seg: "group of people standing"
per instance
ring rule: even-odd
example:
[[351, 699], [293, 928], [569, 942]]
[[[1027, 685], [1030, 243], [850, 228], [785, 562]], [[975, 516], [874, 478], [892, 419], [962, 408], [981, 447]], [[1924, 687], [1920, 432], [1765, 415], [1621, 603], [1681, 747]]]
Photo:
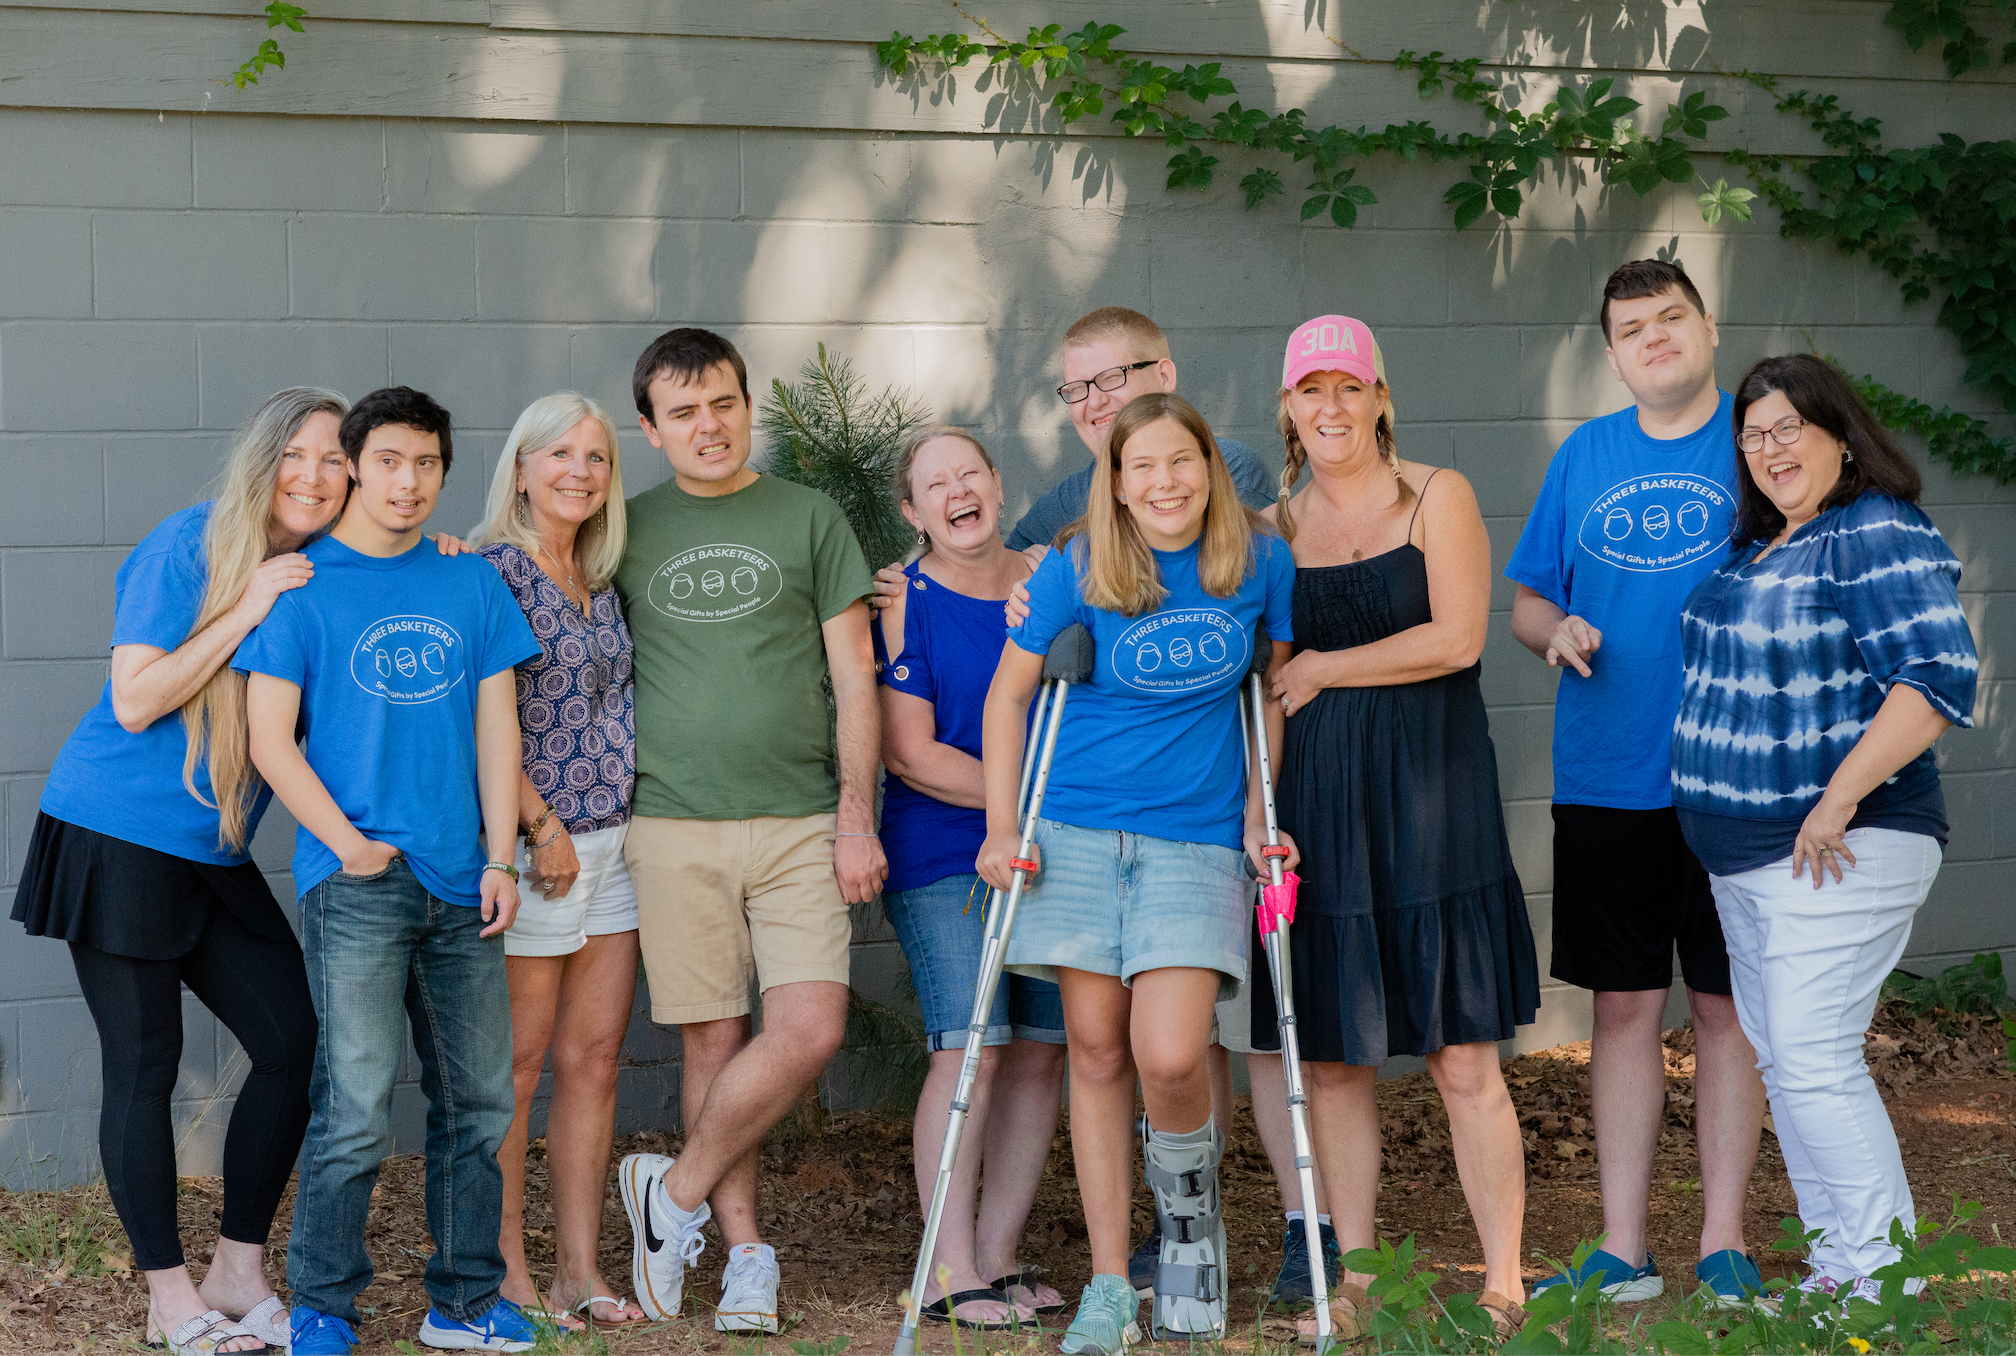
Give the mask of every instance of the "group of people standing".
[[[427, 1096], [428, 1346], [525, 1351], [539, 1330], [673, 1318], [711, 1218], [728, 1253], [716, 1328], [776, 1332], [780, 1270], [755, 1218], [758, 1145], [837, 1052], [846, 1016], [853, 906], [881, 897], [912, 971], [932, 1054], [915, 1126], [920, 1195], [928, 1200], [979, 976], [987, 893], [1030, 867], [921, 1313], [986, 1329], [1033, 1323], [1066, 1302], [1018, 1252], [1069, 1081], [1075, 1167], [1092, 1257], [1063, 1351], [1119, 1353], [1139, 1338], [1142, 1297], [1158, 1335], [1221, 1335], [1232, 1277], [1216, 1176], [1232, 1102], [1228, 1052], [1243, 1053], [1288, 1226], [1270, 1302], [1306, 1302], [1323, 1274], [1334, 1333], [1362, 1333], [1376, 1305], [1341, 1255], [1376, 1243], [1379, 1063], [1423, 1056], [1449, 1111], [1456, 1167], [1485, 1255], [1482, 1307], [1501, 1338], [1522, 1326], [1523, 1142], [1497, 1048], [1539, 1005], [1537, 952], [1506, 833], [1479, 674], [1491, 594], [1490, 540], [1464, 476], [1403, 458], [1383, 355], [1362, 322], [1331, 313], [1296, 327], [1283, 348], [1280, 478], [1182, 399], [1168, 340], [1146, 315], [1109, 306], [1066, 331], [1059, 396], [1092, 460], [1002, 534], [1006, 486], [978, 437], [940, 425], [909, 440], [892, 489], [919, 549], [877, 577], [830, 499], [753, 469], [748, 372], [732, 343], [703, 329], [670, 330], [644, 350], [631, 381], [640, 424], [673, 476], [626, 503], [610, 415], [572, 392], [533, 401], [512, 430], [471, 538], [422, 537], [454, 453], [450, 415], [420, 391], [281, 391], [247, 423], [213, 500], [169, 517], [121, 566], [109, 683], [51, 771], [13, 916], [69, 947], [104, 1050], [101, 1148], [110, 1192], [150, 1288], [148, 1331], [175, 1352], [349, 1352], [370, 1265], [363, 1236], [409, 1022]], [[1606, 1238], [1573, 1276], [1625, 1301], [1661, 1292], [1644, 1225], [1664, 1085], [1658, 1034], [1677, 947], [1697, 1032], [1698, 1121], [1706, 1213], [1696, 1279], [1718, 1303], [1761, 1301], [1741, 1214], [1767, 1095], [1814, 1246], [1808, 1288], [1866, 1287], [1913, 1208], [1888, 1120], [1859, 1057], [1861, 1033], [1937, 869], [1946, 829], [1931, 743], [1971, 715], [1976, 671], [1952, 554], [1916, 504], [1917, 473], [1833, 369], [1809, 357], [1770, 358], [1720, 393], [1713, 317], [1679, 266], [1648, 259], [1610, 276], [1600, 313], [1612, 368], [1637, 401], [1563, 443], [1511, 560], [1515, 637], [1562, 673], [1555, 720], [1555, 977], [1596, 992], [1592, 1075]], [[221, 1233], [201, 1288], [187, 1274], [175, 1222], [171, 1117], [184, 983], [234, 1032], [252, 1063], [227, 1132]], [[1305, 885], [1290, 944], [1318, 1178], [1317, 1200], [1297, 1190], [1272, 987], [1257, 979], [1252, 894], [1266, 836], [1258, 765], [1238, 695], [1262, 655], [1283, 842]], [[682, 1031], [682, 1152], [626, 1156], [616, 1177], [633, 1232], [632, 1301], [596, 1270], [622, 1045], [642, 961], [653, 1019]], [[1031, 864], [1020, 862], [1019, 778], [1045, 652], [1072, 624], [1091, 633], [1095, 666], [1062, 720]], [[547, 1060], [556, 1271], [543, 1293], [526, 1266], [523, 1216], [527, 1120]], [[245, 850], [272, 795], [295, 814], [299, 941]], [[262, 1248], [299, 1154], [286, 1305], [266, 1277]], [[1137, 1247], [1128, 1230], [1140, 1144], [1157, 1224]]]

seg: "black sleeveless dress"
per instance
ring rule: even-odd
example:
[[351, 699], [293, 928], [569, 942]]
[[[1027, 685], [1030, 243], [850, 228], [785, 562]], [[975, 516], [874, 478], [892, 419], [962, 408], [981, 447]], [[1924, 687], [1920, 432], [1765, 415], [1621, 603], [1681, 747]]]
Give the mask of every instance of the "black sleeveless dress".
[[[1478, 665], [1440, 678], [1398, 686], [1324, 689], [1288, 720], [1277, 794], [1280, 822], [1301, 848], [1299, 907], [1291, 932], [1295, 999], [1302, 1056], [1307, 1060], [1375, 1066], [1393, 1054], [1423, 1055], [1451, 1044], [1505, 1039], [1534, 1018], [1539, 1002], [1538, 964], [1523, 892], [1510, 855]], [[1431, 620], [1424, 554], [1411, 543], [1384, 554], [1338, 566], [1297, 569], [1293, 610], [1295, 649], [1338, 650], [1372, 642]], [[1276, 1004], [1269, 983], [1251, 984], [1254, 1045], [1278, 1049]]]

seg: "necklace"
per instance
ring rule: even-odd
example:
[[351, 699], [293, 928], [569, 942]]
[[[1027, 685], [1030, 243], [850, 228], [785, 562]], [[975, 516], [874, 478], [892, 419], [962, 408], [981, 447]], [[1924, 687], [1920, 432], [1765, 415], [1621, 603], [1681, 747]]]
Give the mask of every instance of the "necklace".
[[564, 567], [548, 552], [542, 543], [539, 547], [539, 553], [552, 563], [554, 569], [565, 576], [563, 588], [572, 603], [586, 615], [590, 611], [589, 603], [583, 600], [577, 592], [579, 586], [571, 570]]

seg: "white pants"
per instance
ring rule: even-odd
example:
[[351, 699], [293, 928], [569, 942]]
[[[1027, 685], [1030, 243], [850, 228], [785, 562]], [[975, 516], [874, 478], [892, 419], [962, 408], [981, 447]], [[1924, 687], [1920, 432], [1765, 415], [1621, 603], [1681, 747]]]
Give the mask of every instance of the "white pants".
[[1711, 882], [1729, 954], [1734, 998], [1742, 1027], [1756, 1051], [1779, 1141], [1806, 1230], [1823, 1230], [1811, 1258], [1812, 1267], [1839, 1283], [1865, 1276], [1899, 1258], [1888, 1239], [1893, 1218], [1912, 1230], [1916, 1217], [1894, 1129], [1863, 1059], [1864, 1038], [1883, 982], [1903, 954], [1914, 917], [1940, 868], [1942, 849], [1929, 835], [1866, 827], [1845, 836], [1857, 864], [1815, 890], [1810, 871], [1794, 879], [1789, 859]]

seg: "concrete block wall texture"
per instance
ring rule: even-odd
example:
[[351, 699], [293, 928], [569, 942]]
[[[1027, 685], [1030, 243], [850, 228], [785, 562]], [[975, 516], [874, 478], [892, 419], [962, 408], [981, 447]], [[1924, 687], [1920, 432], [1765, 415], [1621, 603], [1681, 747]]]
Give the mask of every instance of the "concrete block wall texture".
[[[936, 0], [873, 0], [836, 17], [766, 0], [725, 11], [698, 3], [334, 0], [287, 44], [290, 67], [242, 94], [213, 83], [257, 43], [240, 0], [66, 4], [0, 8], [0, 908], [9, 903], [47, 767], [106, 677], [112, 570], [162, 516], [203, 498], [237, 424], [277, 386], [309, 382], [355, 394], [392, 381], [428, 388], [457, 415], [462, 453], [435, 521], [457, 532], [475, 523], [505, 432], [525, 402], [563, 386], [593, 394], [617, 417], [631, 493], [661, 481], [666, 469], [631, 423], [627, 374], [641, 346], [673, 323], [721, 328], [743, 348], [759, 398], [827, 343], [876, 386], [901, 385], [984, 440], [1002, 464], [1011, 517], [1085, 457], [1053, 392], [1061, 328], [1097, 304], [1134, 305], [1165, 325], [1187, 393], [1217, 426], [1280, 465], [1273, 418], [1281, 343], [1306, 315], [1341, 309], [1367, 320], [1386, 349], [1405, 456], [1462, 470], [1475, 486], [1502, 569], [1556, 445], [1579, 421], [1629, 403], [1604, 363], [1594, 301], [1617, 262], [1657, 254], [1685, 261], [1721, 321], [1724, 384], [1757, 357], [1810, 345], [1907, 392], [2011, 424], [1959, 376], [1966, 365], [1927, 304], [1908, 305], [1867, 264], [1777, 237], [1774, 216], [1705, 227], [1685, 186], [1640, 197], [1547, 167], [1517, 222], [1454, 232], [1442, 196], [1456, 169], [1380, 161], [1359, 174], [1378, 196], [1353, 232], [1296, 224], [1292, 201], [1243, 214], [1231, 170], [1203, 194], [1164, 191], [1166, 149], [1099, 134], [1065, 139], [1039, 118], [1006, 135], [987, 122], [990, 89], [877, 77], [866, 45], [891, 30], [943, 31], [960, 20]], [[1905, 53], [1873, 0], [1790, 0], [1773, 6], [1630, 8], [1614, 28], [1564, 0], [1476, 17], [1439, 8], [1186, 1], [1018, 4], [995, 22], [1115, 20], [1142, 49], [1225, 61], [1244, 94], [1303, 103], [1315, 122], [1465, 121], [1386, 67], [1339, 59], [1339, 41], [1378, 58], [1405, 46], [1481, 54], [1537, 103], [1559, 79], [1625, 73], [1653, 119], [1683, 83], [1737, 110], [1716, 144], [1814, 151], [1808, 132], [1714, 71], [1765, 65], [1883, 118], [1898, 141], [2016, 135], [2007, 73], [1947, 82], [1935, 56]], [[2016, 533], [2016, 489], [1930, 467], [1924, 500], [1964, 563], [1963, 599], [1983, 654], [1977, 727], [1942, 742], [1954, 838], [1906, 963], [1927, 970], [1986, 948], [2016, 953]], [[0, 922], [0, 1178], [19, 1186], [95, 1170], [96, 1042], [61, 948]], [[1499, 578], [1483, 665], [1508, 821], [1544, 964], [1550, 935], [1552, 674], [1509, 636], [1510, 584]], [[187, 1171], [210, 1171], [243, 1057], [193, 1003], [177, 1105]], [[641, 995], [620, 1100], [625, 1126], [677, 1122], [678, 1038], [644, 1021]], [[901, 957], [879, 916], [857, 927], [860, 987], [880, 1001], [904, 1002]], [[1521, 1049], [1586, 1035], [1587, 995], [1552, 985]], [[293, 823], [276, 809], [254, 848], [283, 901]], [[418, 1147], [420, 1103], [410, 1077], [398, 1094], [401, 1146]], [[840, 1098], [864, 1071], [842, 1066], [831, 1080]]]

